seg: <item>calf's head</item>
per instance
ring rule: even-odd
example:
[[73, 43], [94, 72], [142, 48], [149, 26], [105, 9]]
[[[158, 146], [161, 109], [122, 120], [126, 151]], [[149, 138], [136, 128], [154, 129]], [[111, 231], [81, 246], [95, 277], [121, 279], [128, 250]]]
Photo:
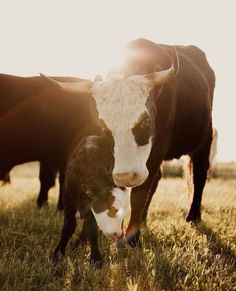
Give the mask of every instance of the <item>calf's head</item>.
[[86, 214], [89, 209], [91, 210], [94, 216], [98, 226], [107, 237], [114, 239], [121, 237], [123, 233], [123, 221], [128, 212], [130, 208], [130, 196], [131, 188], [125, 187], [117, 187], [109, 185], [103, 184], [103, 186], [98, 188], [92, 184], [86, 185], [84, 184], [80, 186], [82, 190], [85, 195], [82, 199], [87, 201], [79, 210], [79, 217], [85, 218]]
[[146, 102], [150, 92], [156, 86], [165, 84], [176, 74], [175, 61], [172, 65], [169, 69], [153, 73], [143, 75], [131, 76], [127, 78], [119, 79], [110, 79], [102, 81], [93, 81], [74, 83], [59, 83], [53, 80], [52, 81], [62, 89], [75, 92], [86, 92], [92, 94], [96, 100], [99, 116], [103, 124], [112, 134], [114, 141], [114, 161], [113, 178], [116, 185], [119, 186], [134, 187], [142, 184], [146, 179], [148, 175], [148, 171], [146, 165], [151, 150], [153, 137], [152, 130], [152, 125], [155, 121], [151, 118], [146, 106]]
[[114, 187], [111, 192], [107, 192], [102, 199], [99, 197], [92, 202], [91, 209], [96, 220], [97, 224], [104, 234], [109, 238], [116, 239], [122, 236], [123, 232], [122, 227], [123, 221], [129, 209], [130, 205], [130, 189], [126, 188], [122, 188]]

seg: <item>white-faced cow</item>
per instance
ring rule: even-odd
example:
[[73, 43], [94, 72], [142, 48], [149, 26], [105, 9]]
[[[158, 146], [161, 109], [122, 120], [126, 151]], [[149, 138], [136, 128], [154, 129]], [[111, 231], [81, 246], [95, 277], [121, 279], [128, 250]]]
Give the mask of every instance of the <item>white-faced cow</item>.
[[163, 160], [178, 158], [182, 155], [190, 155], [193, 166], [194, 198], [186, 221], [195, 221], [200, 220], [201, 216], [200, 208], [203, 189], [205, 184], [209, 165], [209, 153], [212, 140], [212, 104], [215, 81], [215, 76], [207, 61], [205, 54], [198, 48], [194, 46], [177, 46], [159, 45], [144, 39], [140, 39], [128, 43], [129, 56], [123, 69], [123, 78], [92, 82], [75, 83], [71, 84], [58, 83], [64, 90], [75, 92], [88, 92], [92, 94], [96, 101], [100, 119], [105, 129], [111, 132], [114, 140], [114, 159], [113, 178], [116, 185], [133, 187], [131, 198], [132, 215], [127, 232], [127, 238], [132, 245], [138, 240], [140, 223], [146, 218], [148, 206], [161, 176], [160, 171], [160, 166]]

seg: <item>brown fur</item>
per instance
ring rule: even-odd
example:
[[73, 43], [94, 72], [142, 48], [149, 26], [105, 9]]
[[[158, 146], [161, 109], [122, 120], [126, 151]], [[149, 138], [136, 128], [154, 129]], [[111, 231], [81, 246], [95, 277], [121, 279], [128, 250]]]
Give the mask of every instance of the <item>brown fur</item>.
[[[57, 88], [47, 82], [40, 77], [20, 77], [0, 74], [0, 174], [0, 178], [5, 177], [5, 173], [9, 172], [16, 165], [27, 162], [34, 161], [41, 161], [40, 174], [41, 188], [38, 200], [38, 206], [42, 206], [47, 200], [48, 189], [54, 185], [57, 170], [60, 172], [60, 183], [62, 186], [64, 179], [65, 164], [67, 156], [67, 152], [74, 137], [86, 126], [91, 123], [96, 115], [90, 109], [92, 106], [95, 110], [94, 102], [90, 95], [79, 96], [75, 94], [62, 92]], [[82, 79], [66, 77], [55, 77], [55, 79], [64, 82], [82, 81]], [[62, 208], [62, 199], [59, 199], [58, 208]]]
[[[179, 70], [174, 79], [160, 88], [160, 87], [155, 88], [151, 93], [148, 101], [149, 109], [155, 128], [155, 136], [150, 156], [147, 162], [147, 166], [149, 170], [149, 176], [144, 184], [133, 189], [131, 195], [131, 205], [132, 209], [131, 218], [127, 231], [130, 244], [133, 245], [137, 244], [139, 233], [139, 226], [146, 218], [148, 208], [153, 194], [160, 178], [160, 166], [163, 160], [168, 160], [181, 157], [183, 155], [189, 155], [191, 160], [192, 169], [191, 173], [193, 178], [194, 190], [194, 196], [190, 211], [187, 218], [188, 221], [197, 221], [201, 219], [201, 204], [202, 192], [206, 181], [209, 164], [209, 157], [212, 138], [212, 111], [213, 95], [215, 84], [215, 75], [208, 63], [204, 52], [195, 46], [180, 46], [160, 45], [145, 39], [139, 39], [130, 42], [127, 47], [131, 50], [138, 52], [136, 59], [128, 59], [124, 71], [128, 75], [150, 73], [159, 67], [165, 69], [169, 68], [172, 61], [172, 56], [174, 48], [176, 49], [179, 57]], [[142, 60], [142, 55], [147, 56]]]

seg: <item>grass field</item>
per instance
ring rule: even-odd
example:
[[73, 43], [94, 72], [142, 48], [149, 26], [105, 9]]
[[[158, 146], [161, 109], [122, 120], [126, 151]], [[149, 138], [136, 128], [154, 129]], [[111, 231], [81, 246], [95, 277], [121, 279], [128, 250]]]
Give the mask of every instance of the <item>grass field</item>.
[[[40, 210], [36, 209], [36, 199], [39, 187], [39, 182], [37, 178], [38, 168], [36, 164], [16, 167], [12, 173], [12, 185], [0, 188], [0, 290], [136, 290], [225, 290], [229, 291], [236, 290], [236, 180], [211, 180], [206, 186], [203, 199], [202, 214], [202, 223], [196, 226], [186, 223], [185, 219], [191, 198], [186, 194], [185, 181], [179, 178], [162, 180], [152, 202], [147, 222], [148, 228], [142, 228], [142, 249], [136, 249], [127, 248], [119, 250], [101, 234], [100, 239], [100, 248], [105, 262], [101, 271], [89, 266], [89, 247], [79, 247], [76, 251], [72, 249], [76, 238], [76, 234], [68, 246], [66, 259], [54, 268], [49, 258], [59, 238], [63, 217], [62, 213], [56, 213], [56, 208], [58, 185], [50, 191], [49, 206]], [[77, 235], [82, 226], [78, 222]]]

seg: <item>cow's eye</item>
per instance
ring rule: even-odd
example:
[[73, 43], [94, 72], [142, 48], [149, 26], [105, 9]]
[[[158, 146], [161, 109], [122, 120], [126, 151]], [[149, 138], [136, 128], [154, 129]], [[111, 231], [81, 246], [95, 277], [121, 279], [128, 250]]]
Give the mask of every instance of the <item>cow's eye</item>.
[[143, 146], [147, 144], [148, 144], [151, 133], [151, 130], [150, 119], [147, 113], [148, 112], [144, 112], [140, 117], [138, 121], [132, 129], [132, 131], [134, 135], [136, 141], [139, 146]]

